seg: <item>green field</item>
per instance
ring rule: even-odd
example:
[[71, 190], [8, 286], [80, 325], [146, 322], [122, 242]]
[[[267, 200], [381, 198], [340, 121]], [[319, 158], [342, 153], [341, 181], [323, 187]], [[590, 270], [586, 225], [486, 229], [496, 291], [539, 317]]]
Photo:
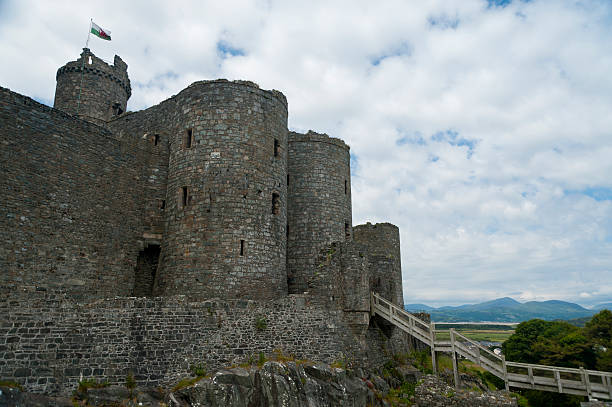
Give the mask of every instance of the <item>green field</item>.
[[[467, 329], [460, 326], [454, 328], [456, 332], [461, 334], [472, 340], [477, 341], [503, 342], [509, 338], [514, 332], [513, 327], [505, 327], [502, 329]], [[450, 333], [445, 327], [443, 332], [436, 332], [436, 339], [439, 340], [446, 341], [450, 340]], [[440, 328], [436, 327], [436, 331]]]

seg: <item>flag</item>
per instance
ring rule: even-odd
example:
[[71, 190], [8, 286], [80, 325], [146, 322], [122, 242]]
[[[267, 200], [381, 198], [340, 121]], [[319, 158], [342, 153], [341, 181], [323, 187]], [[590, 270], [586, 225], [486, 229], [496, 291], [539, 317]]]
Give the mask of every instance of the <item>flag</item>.
[[91, 33], [97, 36], [102, 39], [111, 41], [111, 32], [108, 30], [102, 28], [96, 24], [92, 21], [91, 24]]

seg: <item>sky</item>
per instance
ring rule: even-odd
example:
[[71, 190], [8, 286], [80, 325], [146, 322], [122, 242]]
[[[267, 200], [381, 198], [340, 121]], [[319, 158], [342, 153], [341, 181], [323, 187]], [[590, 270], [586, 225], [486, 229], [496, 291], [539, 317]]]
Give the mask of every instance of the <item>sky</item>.
[[78, 57], [86, 42], [90, 19], [111, 32], [112, 42], [92, 37], [89, 46], [94, 54], [110, 62], [117, 53], [127, 63], [133, 92], [127, 109], [138, 110], [157, 104], [198, 80], [220, 78], [252, 80], [265, 89], [280, 89], [289, 99], [289, 129], [304, 132], [310, 129], [343, 139], [351, 146], [353, 224], [388, 221], [400, 227], [405, 302], [437, 306], [479, 302], [506, 296], [522, 301], [558, 299], [589, 305], [612, 301], [612, 1], [578, 0], [334, 1], [56, 1], [0, 0], [0, 85], [52, 106], [57, 68]]

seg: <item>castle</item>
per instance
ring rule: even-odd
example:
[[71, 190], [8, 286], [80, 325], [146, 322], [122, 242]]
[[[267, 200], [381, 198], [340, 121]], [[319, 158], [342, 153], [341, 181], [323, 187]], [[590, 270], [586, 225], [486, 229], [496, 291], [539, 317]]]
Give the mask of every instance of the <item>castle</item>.
[[18, 381], [31, 391], [69, 392], [82, 377], [121, 382], [129, 370], [140, 383], [152, 385], [168, 382], [186, 371], [188, 364], [201, 362], [216, 368], [261, 352], [280, 351], [327, 362], [343, 357], [369, 364], [382, 357], [384, 346], [403, 346], [406, 337], [370, 317], [371, 290], [403, 307], [399, 228], [388, 223], [352, 226], [350, 163], [349, 147], [341, 140], [322, 134], [288, 132], [288, 102], [282, 92], [262, 90], [253, 82], [218, 80], [197, 82], [157, 105], [138, 112], [125, 112], [131, 91], [126, 65], [117, 55], [111, 66], [84, 48], [80, 58], [58, 69], [54, 109], [0, 87], [2, 165], [0, 223], [5, 235], [0, 246], [0, 313], [0, 379]]

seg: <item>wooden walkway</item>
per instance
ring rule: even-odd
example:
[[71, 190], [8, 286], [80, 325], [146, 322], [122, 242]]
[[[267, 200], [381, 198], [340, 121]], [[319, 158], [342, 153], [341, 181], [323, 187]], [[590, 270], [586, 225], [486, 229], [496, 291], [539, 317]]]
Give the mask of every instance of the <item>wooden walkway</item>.
[[[445, 352], [451, 354], [453, 365], [455, 384], [459, 386], [458, 358], [462, 357], [473, 362], [504, 381], [506, 389], [514, 388], [531, 389], [585, 396], [591, 399], [612, 400], [612, 372], [595, 371], [591, 370], [512, 362], [506, 361], [503, 355], [497, 355], [478, 343], [464, 336], [452, 329], [445, 331], [435, 329], [435, 324], [422, 321], [412, 314], [386, 300], [372, 291], [371, 296], [371, 315], [378, 315], [430, 347], [434, 373], [437, 373], [436, 352]], [[440, 332], [449, 332], [451, 341], [438, 341], [435, 334]]]

